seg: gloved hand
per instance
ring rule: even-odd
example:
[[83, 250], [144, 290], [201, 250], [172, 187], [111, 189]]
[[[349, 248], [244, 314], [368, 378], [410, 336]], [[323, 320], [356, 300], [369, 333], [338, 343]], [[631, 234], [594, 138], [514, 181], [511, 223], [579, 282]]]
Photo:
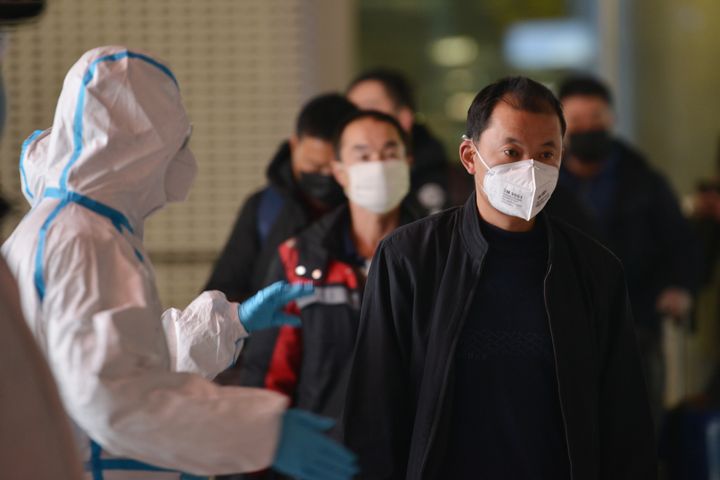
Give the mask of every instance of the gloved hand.
[[355, 455], [336, 442], [327, 437], [324, 433], [334, 425], [334, 420], [316, 415], [302, 410], [291, 409], [284, 412], [281, 435], [272, 468], [280, 472], [302, 480], [340, 480], [351, 479], [358, 471]]
[[250, 333], [262, 329], [286, 325], [295, 326], [300, 326], [300, 320], [297, 316], [286, 314], [282, 310], [288, 302], [310, 295], [314, 293], [314, 286], [308, 283], [304, 284], [290, 284], [284, 281], [279, 281], [261, 290], [238, 307], [239, 318], [244, 328]]

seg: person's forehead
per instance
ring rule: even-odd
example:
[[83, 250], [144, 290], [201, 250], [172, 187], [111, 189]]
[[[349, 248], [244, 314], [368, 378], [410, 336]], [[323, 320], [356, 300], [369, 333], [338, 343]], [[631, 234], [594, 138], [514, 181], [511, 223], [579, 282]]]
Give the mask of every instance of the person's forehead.
[[305, 135], [300, 137], [298, 143], [302, 150], [306, 152], [324, 152], [332, 149], [332, 144], [330, 141], [317, 137]]
[[515, 138], [520, 138], [538, 135], [536, 136], [551, 138], [562, 136], [562, 128], [557, 114], [553, 112], [533, 112], [517, 108], [501, 100], [494, 108], [491, 114], [486, 131], [492, 134], [505, 136]]
[[596, 95], [575, 94], [564, 97], [561, 101], [563, 108], [566, 112], [570, 110], [576, 111], [580, 110], [603, 109], [609, 109], [610, 107], [606, 100], [601, 97]]
[[347, 125], [342, 136], [344, 143], [357, 143], [361, 142], [368, 143], [372, 143], [379, 142], [384, 143], [390, 140], [402, 141], [396, 128], [390, 123], [372, 118], [361, 118]]
[[385, 101], [390, 102], [391, 100], [384, 86], [379, 80], [369, 79], [368, 80], [364, 80], [353, 86], [349, 91], [347, 95], [350, 100], [355, 103], [372, 100], [377, 101]]

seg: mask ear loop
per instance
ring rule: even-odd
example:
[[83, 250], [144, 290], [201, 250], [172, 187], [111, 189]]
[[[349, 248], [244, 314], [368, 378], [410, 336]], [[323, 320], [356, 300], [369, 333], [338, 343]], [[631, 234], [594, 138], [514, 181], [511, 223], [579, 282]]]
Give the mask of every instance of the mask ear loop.
[[[491, 169], [486, 163], [479, 152], [479, 151], [472, 140], [467, 134], [463, 134], [461, 138], [466, 141], [469, 141], [472, 147], [479, 159], [482, 164], [486, 169], [487, 173], [491, 171]], [[480, 187], [483, 193], [489, 202], [490, 198], [488, 193], [483, 184]]]
[[491, 169], [484, 160], [479, 152], [479, 151], [470, 137], [465, 134], [463, 134], [461, 138], [466, 141], [469, 141], [483, 166], [485, 167], [487, 171], [490, 171]]

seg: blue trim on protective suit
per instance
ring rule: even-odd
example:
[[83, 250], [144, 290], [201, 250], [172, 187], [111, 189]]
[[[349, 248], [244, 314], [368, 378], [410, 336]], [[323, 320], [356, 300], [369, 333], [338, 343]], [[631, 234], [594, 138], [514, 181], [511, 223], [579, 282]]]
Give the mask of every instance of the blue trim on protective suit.
[[85, 463], [84, 470], [88, 472], [92, 472], [93, 480], [104, 480], [104, 471], [109, 470], [132, 471], [149, 471], [175, 473], [175, 471], [150, 465], [139, 461], [121, 458], [115, 458], [105, 459], [101, 458], [102, 448], [99, 444], [90, 439], [91, 456], [89, 461]]
[[45, 286], [43, 270], [43, 259], [47, 232], [53, 220], [67, 204], [63, 199], [55, 208], [44, 222], [39, 232], [37, 248], [35, 258], [35, 262], [34, 281], [36, 290], [41, 302], [43, 301], [45, 293]]
[[120, 52], [104, 56], [93, 61], [88, 68], [84, 76], [81, 84], [75, 111], [73, 123], [73, 141], [74, 145], [72, 154], [70, 160], [63, 170], [60, 179], [60, 188], [67, 191], [67, 180], [70, 168], [74, 165], [82, 153], [83, 113], [87, 87], [94, 77], [95, 72], [99, 63], [104, 62], [112, 62], [127, 58], [138, 59], [156, 67], [169, 77], [178, 86], [177, 80], [169, 68], [148, 56], [127, 50]]
[[65, 199], [69, 202], [77, 203], [109, 219], [113, 224], [117, 230], [121, 232], [123, 227], [127, 229], [130, 233], [135, 233], [127, 218], [124, 214], [117, 210], [91, 198], [73, 191], [64, 191], [54, 188], [49, 188], [45, 190], [43, 198]]
[[28, 147], [39, 135], [43, 133], [43, 130], [35, 130], [23, 143], [21, 149], [20, 157], [19, 162], [19, 167], [22, 179], [25, 186], [25, 192], [30, 199], [34, 199], [34, 194], [30, 191], [24, 167], [24, 162], [26, 151]]
[[100, 445], [90, 439], [91, 457], [89, 464], [90, 465], [86, 465], [86, 470], [92, 471], [93, 480], [103, 480], [104, 476], [101, 468], [99, 462], [101, 453], [101, 449]]
[[[125, 215], [113, 208], [76, 192], [65, 192], [56, 188], [49, 188], [44, 191], [43, 198], [47, 198], [60, 199], [59, 203], [44, 222], [40, 230], [38, 244], [35, 259], [35, 266], [34, 279], [36, 291], [42, 303], [45, 293], [44, 271], [43, 262], [47, 232], [52, 222], [64, 207], [71, 203], [76, 203], [86, 208], [111, 221], [115, 228], [122, 234], [123, 227], [131, 233], [135, 232]], [[145, 261], [138, 250], [134, 248], [135, 255], [141, 262]]]

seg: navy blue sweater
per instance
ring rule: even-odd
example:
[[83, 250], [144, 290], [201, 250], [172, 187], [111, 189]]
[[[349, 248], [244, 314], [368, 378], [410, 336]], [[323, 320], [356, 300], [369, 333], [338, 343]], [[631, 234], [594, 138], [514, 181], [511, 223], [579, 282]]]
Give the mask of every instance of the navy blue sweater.
[[490, 245], [472, 308], [465, 322], [455, 356], [450, 439], [446, 453], [448, 479], [548, 479], [556, 480], [569, 478], [569, 462], [560, 408], [552, 345], [544, 299], [543, 283], [547, 271], [548, 253], [547, 235], [541, 221], [529, 233], [506, 232], [481, 221], [482, 232]]

